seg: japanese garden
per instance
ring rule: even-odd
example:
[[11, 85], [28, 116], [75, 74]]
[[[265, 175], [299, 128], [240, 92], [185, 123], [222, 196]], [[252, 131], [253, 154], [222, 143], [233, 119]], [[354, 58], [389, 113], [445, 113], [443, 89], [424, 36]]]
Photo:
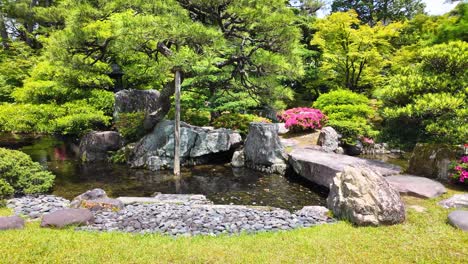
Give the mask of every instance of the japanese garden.
[[463, 263], [468, 261], [468, 2], [436, 0], [139, 0], [0, 0], [0, 244], [0, 263]]

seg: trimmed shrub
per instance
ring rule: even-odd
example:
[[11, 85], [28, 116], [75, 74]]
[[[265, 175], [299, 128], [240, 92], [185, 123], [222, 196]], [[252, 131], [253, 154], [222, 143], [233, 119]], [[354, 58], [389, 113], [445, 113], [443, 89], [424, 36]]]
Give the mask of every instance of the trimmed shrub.
[[130, 142], [134, 142], [142, 138], [145, 134], [145, 130], [143, 126], [145, 116], [145, 112], [133, 112], [131, 113], [120, 113], [116, 122], [115, 125], [120, 134], [124, 137], [126, 141]]
[[291, 130], [296, 131], [301, 131], [321, 129], [325, 124], [327, 122], [327, 118], [320, 110], [311, 108], [301, 107], [289, 109], [279, 114], [278, 117], [279, 120], [285, 122], [285, 127]]
[[239, 131], [242, 135], [246, 135], [248, 132], [248, 127], [251, 122], [257, 122], [272, 123], [269, 119], [255, 115], [251, 114], [226, 113], [215, 119], [212, 124], [216, 128], [227, 128]]
[[321, 95], [313, 105], [313, 106], [320, 109], [328, 116], [329, 120], [328, 125], [336, 129], [342, 136], [342, 142], [350, 144], [354, 144], [356, 140], [362, 137], [372, 138], [377, 136], [378, 132], [374, 130], [369, 120], [375, 113], [375, 112], [370, 105], [370, 100], [364, 95], [347, 90], [337, 90]]
[[40, 164], [36, 162], [33, 162], [29, 156], [19, 151], [0, 148], [0, 199], [7, 198], [15, 193], [20, 194], [29, 194], [44, 193], [50, 190], [53, 185], [55, 177], [51, 172], [44, 170]]

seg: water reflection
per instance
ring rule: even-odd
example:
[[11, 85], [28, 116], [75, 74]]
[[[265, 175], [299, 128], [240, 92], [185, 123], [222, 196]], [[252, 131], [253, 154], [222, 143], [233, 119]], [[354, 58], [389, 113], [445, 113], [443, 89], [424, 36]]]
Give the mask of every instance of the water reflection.
[[245, 204], [273, 206], [293, 210], [309, 205], [324, 205], [326, 192], [300, 179], [290, 179], [277, 175], [270, 175], [266, 176], [258, 172], [242, 168], [233, 168], [222, 165], [207, 165], [182, 169], [180, 177], [176, 177], [169, 171], [154, 172], [140, 169], [131, 169], [127, 166], [104, 163], [82, 164], [77, 160], [78, 144], [76, 140], [70, 139], [60, 139], [48, 136], [39, 138], [35, 137], [18, 137], [13, 140], [9, 137], [0, 135], [0, 146], [19, 149], [31, 156], [33, 160], [40, 162], [57, 176], [53, 193], [70, 199], [91, 188], [102, 188], [107, 191], [110, 196], [150, 196], [156, 192], [167, 193], [189, 193], [204, 194], [210, 199], [219, 204]]

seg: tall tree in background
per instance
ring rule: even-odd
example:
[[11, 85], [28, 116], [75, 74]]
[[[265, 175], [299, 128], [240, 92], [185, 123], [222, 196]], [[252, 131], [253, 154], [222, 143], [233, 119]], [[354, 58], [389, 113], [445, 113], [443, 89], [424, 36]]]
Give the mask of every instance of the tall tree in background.
[[389, 41], [392, 38], [398, 36], [401, 24], [396, 23], [385, 26], [379, 25], [372, 27], [368, 25], [360, 25], [357, 14], [353, 11], [333, 13], [326, 18], [322, 20], [317, 21], [316, 26], [318, 30], [313, 39], [312, 43], [319, 46], [323, 52], [323, 61], [319, 69], [319, 77], [323, 82], [328, 84], [331, 88], [346, 88], [356, 92], [365, 92], [378, 85], [383, 81], [382, 71], [389, 62], [389, 57], [392, 47]]
[[332, 8], [332, 12], [341, 12], [354, 9], [358, 15], [358, 18], [364, 23], [366, 23], [372, 26], [380, 22], [387, 24], [394, 21], [399, 21], [407, 19], [411, 19], [417, 14], [424, 13], [425, 4], [420, 0], [334, 0], [331, 6]]

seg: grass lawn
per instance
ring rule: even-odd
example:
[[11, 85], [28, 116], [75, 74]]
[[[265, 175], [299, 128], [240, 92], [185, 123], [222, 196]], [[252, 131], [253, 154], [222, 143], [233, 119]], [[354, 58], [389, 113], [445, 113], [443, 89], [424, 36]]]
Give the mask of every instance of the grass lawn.
[[[407, 205], [417, 205], [425, 207], [427, 211], [420, 214], [412, 209], [407, 210], [407, 221], [402, 225], [379, 227], [355, 227], [345, 222], [276, 233], [264, 233], [253, 235], [244, 234], [238, 236], [175, 238], [158, 235], [137, 235], [118, 233], [94, 233], [73, 231], [73, 228], [62, 230], [41, 229], [37, 222], [28, 224], [24, 230], [4, 231], [0, 233], [0, 263], [141, 263], [464, 263], [468, 263], [468, 233], [457, 230], [446, 223], [449, 211], [437, 206], [437, 202], [456, 193], [452, 190], [441, 198], [430, 200], [424, 200], [408, 197], [404, 198]], [[7, 209], [0, 209], [0, 215], [8, 215], [12, 213]]]

